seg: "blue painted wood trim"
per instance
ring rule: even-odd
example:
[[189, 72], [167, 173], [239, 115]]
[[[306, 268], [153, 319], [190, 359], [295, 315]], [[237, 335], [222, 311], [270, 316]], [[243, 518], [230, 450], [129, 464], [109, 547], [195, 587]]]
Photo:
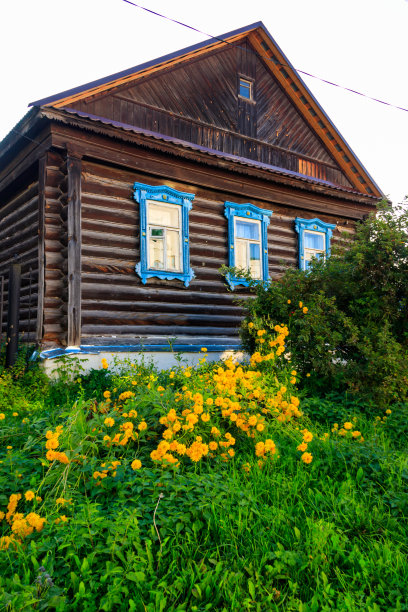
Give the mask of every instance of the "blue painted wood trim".
[[325, 243], [326, 258], [330, 256], [330, 239], [332, 235], [332, 231], [337, 226], [334, 224], [327, 223], [317, 218], [309, 219], [296, 218], [295, 220], [295, 229], [299, 236], [299, 246], [298, 250], [299, 264], [299, 269], [305, 270], [304, 249], [304, 230], [310, 230], [320, 232], [325, 234], [326, 238]]
[[[273, 211], [261, 209], [249, 203], [241, 204], [226, 201], [224, 207], [224, 213], [228, 221], [228, 253], [229, 267], [235, 267], [235, 245], [234, 222], [234, 217], [241, 217], [247, 219], [255, 219], [261, 221], [261, 251], [262, 273], [262, 281], [267, 281], [269, 277], [268, 274], [268, 253], [267, 230]], [[244, 278], [235, 277], [227, 272], [226, 279], [232, 290], [238, 285], [249, 286], [250, 283]]]
[[[122, 352], [120, 353], [132, 352], [136, 353], [143, 352], [201, 352], [201, 348], [206, 345], [200, 344], [189, 345], [181, 344], [176, 344], [172, 345], [168, 344], [144, 344], [146, 345], [132, 346], [127, 345], [123, 346], [110, 345], [104, 346], [84, 345], [77, 348], [69, 348], [65, 349], [59, 348], [42, 351], [38, 356], [41, 359], [52, 359], [68, 355], [77, 355], [96, 354], [108, 352], [113, 353]], [[242, 345], [220, 344], [206, 346], [207, 353], [229, 351], [242, 351]]]
[[[146, 284], [148, 278], [154, 277], [166, 280], [179, 279], [187, 287], [194, 276], [194, 272], [190, 266], [189, 241], [189, 214], [195, 194], [178, 191], [168, 186], [163, 185], [157, 186], [148, 185], [135, 182], [133, 188], [133, 194], [135, 201], [139, 203], [140, 209], [140, 260], [135, 267], [135, 271], [141, 279], [143, 284]], [[173, 204], [181, 206], [181, 210], [182, 272], [174, 272], [170, 271], [149, 269], [147, 264], [148, 260], [147, 251], [148, 246], [147, 227], [147, 209], [146, 200], [152, 200], [169, 204]]]

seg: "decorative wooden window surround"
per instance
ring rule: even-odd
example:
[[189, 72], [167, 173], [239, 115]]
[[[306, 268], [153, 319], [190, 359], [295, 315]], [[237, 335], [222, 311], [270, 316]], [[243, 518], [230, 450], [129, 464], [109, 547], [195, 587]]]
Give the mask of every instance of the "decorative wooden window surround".
[[[239, 204], [226, 201], [224, 213], [228, 221], [228, 245], [229, 267], [251, 274], [252, 279], [260, 281], [266, 281], [268, 277], [267, 228], [273, 211], [263, 210], [249, 203]], [[249, 286], [249, 281], [237, 273], [236, 275], [228, 273], [225, 278], [232, 289], [238, 285]]]
[[296, 231], [299, 235], [299, 267], [303, 270], [307, 270], [309, 266], [310, 262], [313, 257], [322, 257], [325, 259], [330, 256], [330, 239], [333, 231], [337, 225], [326, 223], [317, 218], [309, 219], [295, 218], [295, 227]]
[[190, 267], [189, 246], [189, 214], [195, 194], [179, 192], [168, 186], [152, 186], [140, 183], [134, 183], [134, 199], [140, 204], [140, 262], [136, 265], [135, 270], [145, 285], [148, 278], [155, 277], [165, 280], [179, 279], [187, 288], [195, 273]]

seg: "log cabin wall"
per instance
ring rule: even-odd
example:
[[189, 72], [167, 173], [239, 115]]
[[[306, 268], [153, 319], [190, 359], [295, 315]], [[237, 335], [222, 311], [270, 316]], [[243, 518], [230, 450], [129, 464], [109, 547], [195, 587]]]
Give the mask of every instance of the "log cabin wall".
[[[82, 162], [82, 273], [81, 278], [82, 344], [117, 345], [164, 343], [168, 337], [177, 338], [178, 343], [215, 344], [227, 341], [231, 344], [239, 344], [238, 331], [243, 309], [235, 303], [237, 298], [248, 296], [248, 290], [238, 287], [232, 292], [227, 287], [219, 271], [221, 266], [228, 263], [227, 220], [224, 215], [224, 202], [228, 200], [240, 203], [250, 202], [258, 207], [273, 210], [268, 232], [269, 273], [275, 280], [287, 266], [298, 266], [298, 241], [294, 226], [295, 216], [310, 218], [316, 215], [326, 222], [338, 224], [332, 239], [336, 240], [340, 235], [340, 229], [353, 232], [354, 221], [346, 216], [349, 204], [344, 207], [343, 215], [327, 214], [296, 205], [296, 195], [293, 191], [293, 206], [259, 197], [243, 197], [242, 191], [251, 192], [251, 180], [242, 178], [240, 190], [232, 191], [228, 182], [217, 181], [217, 187], [212, 188], [198, 183], [195, 176], [180, 167], [173, 158], [171, 174], [163, 167], [161, 176], [158, 162], [154, 174], [90, 159], [85, 156]], [[144, 286], [134, 269], [139, 260], [139, 205], [132, 199], [134, 181], [154, 185], [167, 185], [181, 191], [195, 194], [190, 215], [190, 262], [196, 276], [187, 289], [178, 280], [168, 281], [150, 278]], [[135, 165], [149, 167], [149, 158]], [[313, 202], [313, 193], [304, 202]], [[184, 176], [185, 180], [175, 179], [175, 175]]]
[[37, 162], [7, 188], [0, 197], [0, 287], [2, 277], [4, 278], [3, 315], [0, 327], [1, 338], [4, 342], [7, 323], [9, 267], [13, 263], [21, 263], [20, 323], [19, 328], [21, 341], [30, 342], [35, 342], [37, 338], [37, 315], [39, 267], [38, 250], [39, 189], [38, 170]]
[[62, 152], [50, 151], [47, 156], [44, 197], [44, 288], [43, 331], [42, 340], [45, 346], [50, 345], [66, 345], [67, 340], [67, 201], [68, 182], [67, 178], [66, 155]]

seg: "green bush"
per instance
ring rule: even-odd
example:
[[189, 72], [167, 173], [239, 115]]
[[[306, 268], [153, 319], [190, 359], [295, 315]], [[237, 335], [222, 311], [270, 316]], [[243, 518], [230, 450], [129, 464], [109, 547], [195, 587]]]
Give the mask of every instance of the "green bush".
[[293, 365], [303, 374], [303, 385], [314, 392], [324, 393], [328, 390], [350, 390], [383, 406], [392, 401], [405, 401], [408, 394], [408, 210], [394, 210], [383, 204], [376, 215], [372, 214], [357, 226], [353, 241], [345, 240], [335, 248], [327, 261], [313, 261], [309, 271], [288, 269], [278, 281], [253, 286], [256, 298], [245, 302], [246, 315], [241, 332], [244, 347], [251, 352], [255, 348], [248, 324], [252, 322], [259, 328], [269, 329], [282, 322], [289, 321], [290, 334], [287, 346]]

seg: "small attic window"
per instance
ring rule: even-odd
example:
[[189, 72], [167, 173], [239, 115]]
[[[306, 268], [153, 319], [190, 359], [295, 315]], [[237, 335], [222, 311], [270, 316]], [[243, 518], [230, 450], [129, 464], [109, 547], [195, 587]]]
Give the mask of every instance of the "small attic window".
[[239, 80], [239, 90], [238, 92], [240, 97], [249, 100], [253, 100], [253, 82], [240, 77]]

